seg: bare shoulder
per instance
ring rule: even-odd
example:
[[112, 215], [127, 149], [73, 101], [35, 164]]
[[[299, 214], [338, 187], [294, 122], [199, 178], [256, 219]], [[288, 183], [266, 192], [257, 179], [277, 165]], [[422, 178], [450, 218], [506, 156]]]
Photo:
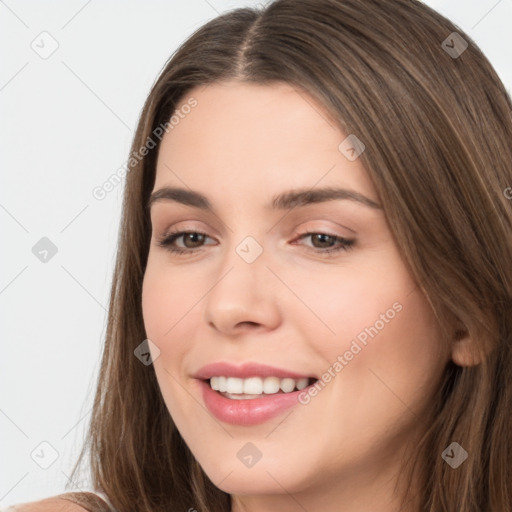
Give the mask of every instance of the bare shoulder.
[[86, 512], [87, 509], [71, 501], [56, 496], [36, 501], [17, 504], [1, 510], [1, 512]]
[[68, 492], [36, 501], [18, 504], [5, 509], [1, 509], [0, 512], [111, 512], [112, 508], [98, 495], [92, 492]]

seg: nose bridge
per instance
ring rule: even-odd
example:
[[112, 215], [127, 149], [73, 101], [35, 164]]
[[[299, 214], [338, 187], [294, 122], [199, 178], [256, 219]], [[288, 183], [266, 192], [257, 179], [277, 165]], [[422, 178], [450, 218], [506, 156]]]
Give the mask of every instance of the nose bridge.
[[[265, 287], [265, 284], [272, 276], [267, 267], [269, 260], [268, 253], [263, 246], [263, 241], [258, 241], [253, 235], [246, 235], [240, 241], [236, 242], [236, 233], [233, 237], [234, 242], [230, 243], [222, 257], [222, 262], [220, 266], [219, 279], [217, 289], [224, 280], [224, 287], [229, 288], [234, 297], [239, 291], [245, 295], [260, 295], [258, 290]], [[259, 239], [263, 238], [260, 234]]]
[[[270, 252], [264, 249], [263, 242], [258, 241], [255, 236], [246, 235], [238, 242], [229, 243], [221, 257], [216, 278], [206, 298], [205, 305], [205, 319], [210, 325], [214, 325], [217, 329], [228, 332], [240, 323], [263, 324], [269, 325], [276, 322], [278, 318], [278, 299], [275, 295], [275, 276], [266, 266], [270, 264]], [[236, 240], [236, 233], [232, 233], [232, 240]]]

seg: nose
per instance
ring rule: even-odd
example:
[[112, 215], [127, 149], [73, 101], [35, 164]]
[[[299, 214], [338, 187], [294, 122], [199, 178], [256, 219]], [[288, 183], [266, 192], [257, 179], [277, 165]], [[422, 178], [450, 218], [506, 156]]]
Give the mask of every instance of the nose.
[[265, 331], [275, 329], [281, 321], [280, 305], [283, 303], [279, 296], [282, 291], [282, 285], [276, 277], [274, 272], [269, 269], [270, 260], [265, 250], [253, 261], [246, 258], [243, 252], [238, 252], [233, 248], [226, 254], [217, 274], [216, 278], [205, 298], [204, 307], [204, 319], [208, 326], [226, 336], [234, 336], [249, 331]]

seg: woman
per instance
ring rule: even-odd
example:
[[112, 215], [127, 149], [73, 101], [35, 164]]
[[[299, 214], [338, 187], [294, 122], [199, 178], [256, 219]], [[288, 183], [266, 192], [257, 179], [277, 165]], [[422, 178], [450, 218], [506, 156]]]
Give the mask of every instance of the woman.
[[512, 507], [511, 459], [512, 365], [512, 103], [494, 70], [468, 35], [417, 0], [278, 0], [261, 10], [239, 9], [217, 17], [194, 33], [170, 60], [153, 87], [141, 115], [127, 171], [119, 250], [111, 297], [108, 330], [88, 440], [78, 463], [89, 449], [93, 486], [104, 501], [91, 494], [71, 493], [52, 498], [77, 510], [158, 511], [181, 510], [208, 512], [336, 510], [506, 512]]

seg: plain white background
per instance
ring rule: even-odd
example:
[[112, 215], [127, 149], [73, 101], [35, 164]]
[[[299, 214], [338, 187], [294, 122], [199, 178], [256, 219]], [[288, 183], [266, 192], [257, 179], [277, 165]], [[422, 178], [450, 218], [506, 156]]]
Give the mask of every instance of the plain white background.
[[[144, 2], [139, 0], [45, 2], [13, 0], [0, 0], [1, 67], [0, 72], [1, 165], [0, 218], [2, 229], [0, 292], [2, 340], [0, 403], [0, 507], [63, 493], [89, 418], [107, 315], [107, 308], [116, 249], [122, 190], [121, 184], [102, 201], [93, 198], [92, 189], [101, 184], [126, 161], [140, 110], [155, 78], [173, 52], [195, 29], [224, 11], [237, 7], [259, 5], [256, 1], [189, 0]], [[425, 2], [452, 20], [475, 40], [496, 68], [509, 92], [512, 85], [512, 0], [430, 0]], [[58, 250], [43, 263], [33, 252], [33, 247], [46, 236]], [[89, 488], [82, 482], [73, 482], [73, 490]], [[58, 44], [53, 54], [43, 59], [40, 54], [51, 50]]]

